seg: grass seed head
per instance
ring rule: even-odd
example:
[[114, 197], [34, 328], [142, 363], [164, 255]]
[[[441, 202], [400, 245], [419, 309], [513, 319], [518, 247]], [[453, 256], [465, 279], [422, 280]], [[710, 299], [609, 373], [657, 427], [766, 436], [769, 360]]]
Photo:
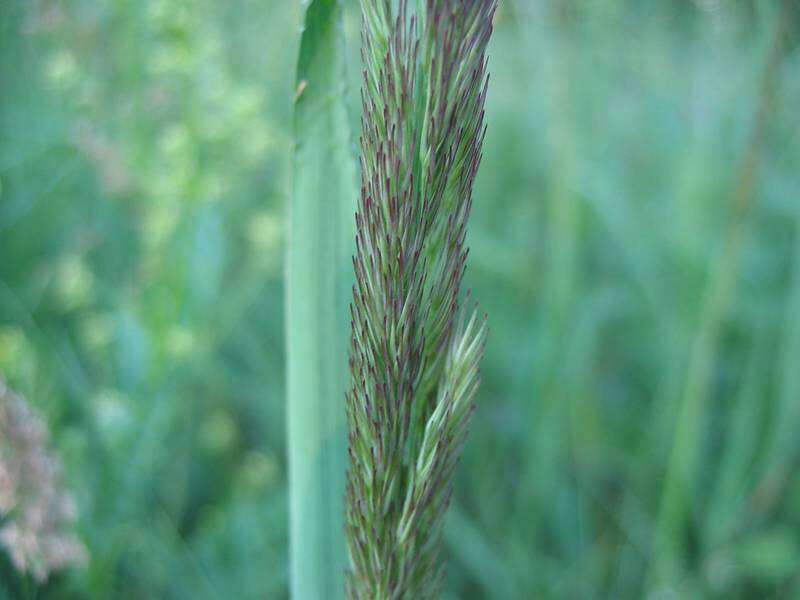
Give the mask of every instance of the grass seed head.
[[486, 94], [486, 49], [491, 33], [495, 0], [427, 0], [419, 12], [410, 11], [407, 0], [363, 0], [363, 110], [361, 144], [362, 190], [356, 220], [355, 282], [352, 311], [351, 388], [347, 397], [351, 462], [348, 474], [346, 523], [351, 557], [348, 591], [351, 598], [425, 598], [437, 596], [443, 572], [439, 555], [442, 521], [451, 494], [452, 478], [472, 410], [486, 329], [472, 318], [464, 322], [459, 297], [468, 252], [465, 237], [485, 129], [483, 108]]

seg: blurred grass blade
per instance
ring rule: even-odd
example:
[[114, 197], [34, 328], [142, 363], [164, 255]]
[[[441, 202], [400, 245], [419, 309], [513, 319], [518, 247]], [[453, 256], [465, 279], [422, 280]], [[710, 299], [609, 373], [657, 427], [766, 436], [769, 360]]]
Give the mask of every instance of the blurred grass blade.
[[294, 113], [293, 195], [289, 215], [289, 242], [287, 272], [288, 413], [288, 446], [290, 509], [290, 579], [292, 597], [302, 599], [336, 598], [342, 595], [345, 548], [343, 533], [343, 506], [346, 438], [344, 400], [347, 347], [347, 293], [350, 277], [344, 223], [349, 225], [356, 195], [354, 159], [351, 150], [344, 90], [344, 47], [339, 0], [313, 0], [306, 8], [297, 69], [297, 85]]
[[774, 32], [759, 86], [754, 118], [732, 193], [730, 209], [732, 218], [718, 255], [712, 265], [701, 308], [700, 318], [691, 346], [688, 369], [680, 402], [670, 457], [661, 497], [654, 541], [655, 560], [650, 575], [650, 582], [666, 583], [675, 580], [683, 567], [680, 563], [687, 552], [685, 544], [689, 525], [693, 477], [700, 461], [706, 421], [708, 417], [715, 358], [725, 319], [734, 301], [745, 242], [752, 224], [750, 217], [757, 197], [756, 193], [763, 143], [772, 101], [779, 83], [778, 75], [784, 52], [787, 22], [790, 14], [790, 2], [786, 0], [775, 16]]
[[500, 598], [510, 600], [521, 597], [505, 562], [479, 525], [472, 521], [468, 515], [458, 506], [451, 506], [444, 527], [444, 537], [449, 550], [456, 559], [462, 563], [480, 585], [486, 598]]
[[749, 522], [746, 513], [749, 509], [748, 498], [750, 492], [753, 467], [759, 448], [759, 433], [764, 413], [762, 400], [767, 386], [770, 356], [768, 350], [772, 338], [767, 334], [761, 334], [750, 354], [740, 389], [733, 400], [728, 419], [726, 441], [719, 465], [716, 470], [716, 478], [703, 525], [706, 548], [714, 549], [730, 542]]

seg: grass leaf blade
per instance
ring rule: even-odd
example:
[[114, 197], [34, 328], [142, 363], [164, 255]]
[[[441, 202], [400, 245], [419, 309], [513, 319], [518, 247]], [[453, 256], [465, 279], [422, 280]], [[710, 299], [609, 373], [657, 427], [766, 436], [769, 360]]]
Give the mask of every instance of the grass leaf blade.
[[345, 243], [344, 215], [349, 226], [356, 196], [355, 173], [345, 99], [344, 48], [340, 0], [313, 0], [306, 8], [297, 69], [297, 83], [294, 112], [293, 194], [289, 215], [289, 244], [287, 267], [288, 422], [288, 453], [290, 492], [290, 573], [292, 597], [300, 599], [336, 598], [342, 595], [345, 558], [343, 511], [346, 436], [344, 399], [347, 347], [347, 295], [352, 274], [347, 260], [349, 244]]

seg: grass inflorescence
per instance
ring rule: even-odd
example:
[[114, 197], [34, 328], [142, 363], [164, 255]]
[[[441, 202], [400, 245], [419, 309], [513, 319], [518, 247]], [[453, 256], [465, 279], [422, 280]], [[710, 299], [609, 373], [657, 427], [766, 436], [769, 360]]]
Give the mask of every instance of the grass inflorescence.
[[350, 434], [346, 524], [352, 568], [348, 580], [348, 595], [353, 598], [425, 598], [437, 595], [443, 574], [440, 553], [441, 528], [452, 490], [452, 478], [473, 409], [486, 332], [485, 320], [461, 307], [460, 292], [468, 252], [465, 237], [485, 130], [484, 109], [488, 79], [486, 49], [492, 30], [495, 0], [428, 0], [416, 11], [404, 0], [363, 0], [363, 107], [361, 149], [362, 189], [356, 220], [355, 283], [352, 306], [351, 386], [347, 400]]

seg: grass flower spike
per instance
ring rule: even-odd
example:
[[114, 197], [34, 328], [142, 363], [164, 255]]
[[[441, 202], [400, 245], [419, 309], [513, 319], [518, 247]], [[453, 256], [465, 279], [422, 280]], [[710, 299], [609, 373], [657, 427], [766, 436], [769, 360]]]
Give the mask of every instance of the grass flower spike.
[[362, 189], [356, 223], [355, 282], [352, 309], [351, 386], [347, 400], [350, 435], [346, 525], [352, 569], [348, 576], [348, 594], [352, 599], [429, 598], [438, 595], [443, 572], [440, 556], [442, 522], [450, 499], [453, 476], [473, 407], [485, 337], [485, 320], [464, 312], [459, 297], [467, 256], [465, 236], [484, 134], [484, 106], [487, 84], [486, 49], [492, 30], [495, 0], [421, 0], [415, 10], [406, 0], [363, 0], [363, 115], [361, 145]]

